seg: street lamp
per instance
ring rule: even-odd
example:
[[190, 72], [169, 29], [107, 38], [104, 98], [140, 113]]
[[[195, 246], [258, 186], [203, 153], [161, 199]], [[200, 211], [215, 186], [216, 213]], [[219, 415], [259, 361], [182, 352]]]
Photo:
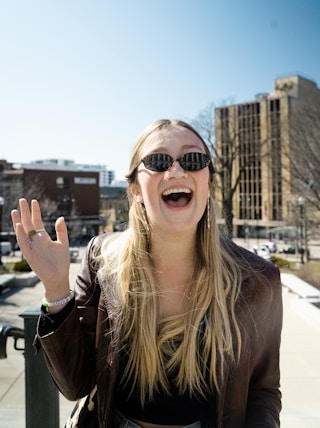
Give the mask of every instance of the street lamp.
[[[1, 195], [0, 198], [0, 242], [2, 242], [2, 221], [3, 211], [4, 199]], [[2, 247], [0, 247], [0, 269], [3, 269], [2, 258]]]
[[303, 243], [303, 227], [304, 209], [304, 198], [301, 196], [299, 196], [297, 202], [298, 200], [298, 204], [300, 212], [300, 220], [299, 218], [300, 226], [300, 258], [301, 264], [304, 264], [304, 260]]

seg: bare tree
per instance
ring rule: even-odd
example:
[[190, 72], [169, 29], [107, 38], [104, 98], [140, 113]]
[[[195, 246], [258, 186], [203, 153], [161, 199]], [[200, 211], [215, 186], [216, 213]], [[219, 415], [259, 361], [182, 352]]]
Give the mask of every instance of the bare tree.
[[302, 195], [308, 202], [312, 206], [318, 211], [320, 211], [320, 170], [319, 166], [320, 152], [320, 100], [314, 100], [313, 102], [296, 106], [293, 111], [290, 123], [289, 136], [290, 143], [285, 153], [289, 160], [290, 177], [292, 192], [298, 195]]
[[290, 121], [286, 125], [286, 129], [288, 137], [288, 143], [284, 151], [284, 155], [286, 159], [285, 163], [287, 170], [286, 178], [290, 187], [291, 193], [295, 199], [291, 202], [293, 207], [292, 214], [292, 222], [297, 225], [299, 221], [295, 218], [299, 209], [297, 199], [302, 196], [304, 200], [304, 216], [305, 228], [311, 235], [319, 234], [320, 212], [320, 170], [319, 166], [320, 152], [320, 99], [313, 99], [307, 103], [293, 103]]
[[23, 197], [31, 201], [31, 199], [39, 199], [43, 212], [47, 212], [47, 207], [50, 206], [50, 211], [53, 212], [57, 210], [57, 204], [46, 196], [43, 183], [36, 177], [30, 178], [25, 181], [21, 175], [2, 171], [0, 174], [0, 193], [4, 200], [2, 226], [4, 232], [12, 231], [11, 215], [10, 217], [11, 210], [17, 208], [19, 199]]

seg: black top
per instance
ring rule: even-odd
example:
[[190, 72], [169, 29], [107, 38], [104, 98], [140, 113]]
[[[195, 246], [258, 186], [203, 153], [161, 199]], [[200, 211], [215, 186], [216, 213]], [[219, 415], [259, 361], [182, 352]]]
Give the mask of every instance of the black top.
[[[121, 350], [120, 357], [117, 385], [115, 392], [115, 405], [117, 409], [127, 417], [155, 424], [164, 425], [188, 425], [200, 420], [207, 419], [209, 414], [212, 421], [212, 414], [215, 413], [215, 391], [209, 391], [204, 398], [198, 394], [190, 395], [189, 391], [180, 394], [174, 382], [174, 373], [169, 380], [170, 386], [169, 394], [163, 390], [155, 391], [152, 401], [147, 401], [143, 407], [142, 407], [138, 390], [136, 386], [130, 395], [132, 384], [130, 381], [124, 386], [120, 385], [120, 379], [127, 363], [127, 356], [125, 352]], [[58, 328], [74, 308], [75, 299], [72, 299], [63, 309], [56, 314], [49, 314], [44, 306], [41, 307], [42, 316], [41, 316], [38, 328], [41, 336], [49, 334]], [[206, 378], [208, 378], [208, 369]]]
[[124, 351], [121, 351], [117, 385], [115, 392], [115, 407], [127, 417], [150, 423], [164, 425], [188, 425], [200, 420], [207, 420], [209, 414], [212, 421], [212, 416], [215, 412], [215, 392], [209, 390], [205, 397], [198, 394], [191, 395], [189, 391], [181, 395], [174, 382], [174, 374], [169, 378], [170, 388], [169, 394], [161, 389], [155, 392], [152, 401], [146, 401], [143, 408], [140, 399], [140, 392], [136, 386], [130, 395], [132, 384], [130, 380], [124, 385], [120, 385], [120, 380], [127, 361]]
[[[127, 417], [150, 423], [164, 425], [188, 425], [200, 420], [207, 420], [210, 414], [210, 421], [215, 413], [215, 392], [208, 388], [208, 392], [205, 397], [198, 394], [192, 394], [188, 391], [182, 394], [179, 391], [174, 382], [174, 372], [169, 379], [170, 389], [169, 394], [161, 389], [155, 392], [152, 401], [146, 401], [143, 408], [140, 399], [139, 391], [136, 386], [131, 394], [132, 383], [129, 379], [125, 386], [120, 384], [120, 380], [127, 363], [128, 359], [127, 355], [125, 351], [121, 351], [120, 358], [117, 385], [115, 392], [115, 407]], [[42, 315], [38, 326], [41, 336], [49, 334], [57, 329], [71, 312], [74, 307], [75, 299], [73, 298], [63, 309], [56, 314], [49, 314], [43, 305], [41, 309]], [[208, 369], [206, 369], [208, 379]]]

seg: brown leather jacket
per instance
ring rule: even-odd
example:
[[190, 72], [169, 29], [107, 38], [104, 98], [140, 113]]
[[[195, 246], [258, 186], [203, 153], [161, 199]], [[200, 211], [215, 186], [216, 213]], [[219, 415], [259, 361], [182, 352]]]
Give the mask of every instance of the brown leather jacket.
[[[255, 273], [243, 282], [241, 294], [237, 308], [237, 315], [242, 331], [242, 345], [241, 358], [238, 365], [231, 364], [227, 367], [221, 391], [216, 400], [217, 421], [202, 424], [219, 428], [264, 427], [280, 427], [279, 416], [281, 408], [281, 394], [279, 390], [279, 353], [282, 322], [282, 295], [279, 271], [273, 264], [232, 243], [230, 247], [235, 257], [246, 258]], [[113, 392], [117, 375], [118, 361], [117, 345], [106, 333], [110, 328], [117, 302], [107, 301], [103, 298], [98, 280], [91, 266], [91, 252], [100, 245], [103, 235], [90, 241], [75, 284], [76, 302], [73, 310], [55, 331], [42, 337], [38, 336], [51, 374], [58, 387], [68, 400], [76, 400], [88, 394], [94, 385], [98, 385], [98, 400], [99, 428], [112, 427], [113, 399]]]

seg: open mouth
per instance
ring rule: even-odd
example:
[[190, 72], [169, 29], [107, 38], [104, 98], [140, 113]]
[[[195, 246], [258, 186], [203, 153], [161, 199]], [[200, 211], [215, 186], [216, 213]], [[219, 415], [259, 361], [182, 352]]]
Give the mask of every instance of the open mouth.
[[168, 206], [173, 207], [183, 207], [187, 205], [191, 201], [192, 197], [192, 193], [190, 189], [184, 188], [179, 188], [175, 189], [169, 189], [163, 192], [162, 197], [163, 200]]

